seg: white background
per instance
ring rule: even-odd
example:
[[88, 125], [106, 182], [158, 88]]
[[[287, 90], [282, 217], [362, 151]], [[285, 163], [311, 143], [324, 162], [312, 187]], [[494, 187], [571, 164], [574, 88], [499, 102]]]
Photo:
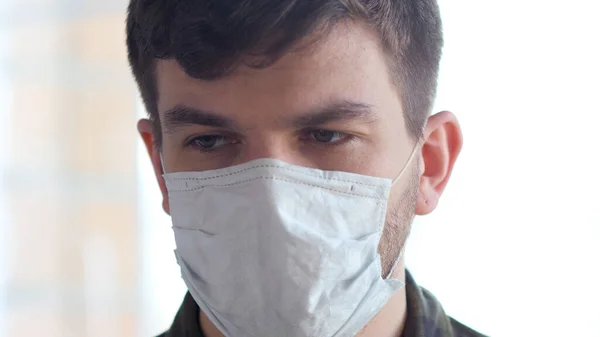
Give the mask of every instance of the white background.
[[418, 220], [409, 245], [408, 266], [422, 285], [432, 290], [450, 313], [471, 326], [494, 336], [600, 336], [600, 19], [600, 3], [596, 1], [452, 1], [441, 2], [447, 40], [437, 109], [451, 109], [458, 115], [464, 130], [465, 146], [446, 194], [435, 214]]

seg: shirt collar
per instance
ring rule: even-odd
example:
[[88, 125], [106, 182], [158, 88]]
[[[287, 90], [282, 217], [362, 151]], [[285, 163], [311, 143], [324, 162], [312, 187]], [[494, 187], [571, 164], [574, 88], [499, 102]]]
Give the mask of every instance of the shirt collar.
[[453, 337], [452, 329], [450, 320], [445, 313], [439, 303], [432, 294], [418, 286], [410, 273], [406, 270], [406, 282], [407, 316], [406, 323], [402, 337]]

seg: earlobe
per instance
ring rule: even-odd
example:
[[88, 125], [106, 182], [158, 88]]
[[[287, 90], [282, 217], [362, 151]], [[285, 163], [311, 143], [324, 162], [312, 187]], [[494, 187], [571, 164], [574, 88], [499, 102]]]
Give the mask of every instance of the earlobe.
[[459, 124], [455, 116], [449, 112], [445, 111], [429, 117], [425, 130], [422, 151], [422, 174], [420, 178], [419, 194], [417, 200], [416, 214], [421, 215], [425, 215], [431, 213], [437, 206], [439, 199], [445, 188], [450, 177], [454, 165], [462, 147], [462, 136]]
[[168, 194], [163, 176], [163, 167], [160, 153], [160, 149], [158, 149], [154, 138], [152, 122], [147, 119], [143, 119], [138, 122], [137, 127], [140, 134], [145, 145], [152, 164], [159, 187], [163, 197], [162, 207], [167, 214], [170, 214], [170, 210], [168, 198]]

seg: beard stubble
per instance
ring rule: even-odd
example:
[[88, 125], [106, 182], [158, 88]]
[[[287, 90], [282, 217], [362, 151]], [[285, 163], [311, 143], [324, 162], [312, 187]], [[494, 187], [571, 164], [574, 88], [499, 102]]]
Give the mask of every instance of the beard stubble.
[[394, 267], [405, 245], [410, 232], [411, 224], [414, 219], [420, 179], [416, 169], [419, 165], [414, 165], [409, 171], [409, 181], [406, 188], [402, 193], [398, 200], [388, 206], [384, 228], [378, 248], [381, 257], [382, 271], [382, 277], [386, 277]]

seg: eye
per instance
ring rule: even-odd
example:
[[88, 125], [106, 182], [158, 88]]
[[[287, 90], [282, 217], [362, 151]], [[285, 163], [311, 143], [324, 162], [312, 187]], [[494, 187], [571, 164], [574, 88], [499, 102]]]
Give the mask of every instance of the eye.
[[322, 143], [335, 143], [340, 141], [348, 137], [346, 134], [339, 132], [327, 130], [318, 130], [314, 131], [310, 131], [310, 137], [316, 141]]
[[233, 144], [237, 142], [229, 139], [222, 135], [203, 135], [193, 138], [189, 141], [189, 145], [198, 148], [202, 150], [210, 150], [215, 149], [228, 144]]

